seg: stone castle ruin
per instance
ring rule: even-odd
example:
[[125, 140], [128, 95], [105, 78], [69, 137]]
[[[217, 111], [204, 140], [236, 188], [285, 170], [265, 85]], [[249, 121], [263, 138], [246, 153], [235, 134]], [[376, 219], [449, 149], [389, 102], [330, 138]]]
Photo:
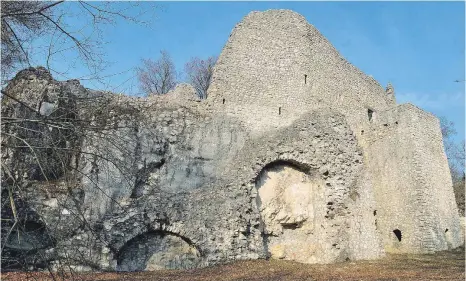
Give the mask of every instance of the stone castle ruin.
[[[32, 68], [21, 71], [4, 91], [10, 95], [25, 102], [35, 113], [5, 96], [2, 102], [2, 116], [58, 118], [67, 115], [66, 123], [81, 124], [57, 129], [49, 124], [34, 127], [36, 131], [47, 133], [47, 139], [30, 132], [2, 125], [3, 130], [38, 147], [53, 143], [60, 153], [37, 150], [34, 155], [28, 147], [4, 149], [2, 162], [13, 171], [14, 181], [21, 183], [22, 199], [17, 212], [25, 212], [24, 231], [12, 228], [10, 237], [1, 234], [6, 251], [13, 256], [27, 251], [41, 253], [42, 261], [53, 263], [65, 259], [77, 269], [152, 270], [167, 268], [194, 268], [236, 260], [267, 258], [291, 260], [307, 263], [329, 263], [348, 260], [377, 259], [388, 253], [430, 253], [459, 247], [464, 241], [438, 118], [413, 105], [396, 103], [394, 89], [390, 84], [386, 89], [345, 60], [323, 36], [299, 14], [284, 9], [250, 13], [234, 28], [217, 62], [206, 100], [197, 100], [192, 86], [182, 84], [166, 95], [139, 98], [85, 89], [76, 80], [57, 82], [44, 68]], [[3, 175], [2, 191], [14, 182]], [[48, 160], [38, 166], [35, 159], [43, 157]], [[77, 127], [84, 128], [85, 134], [76, 134]], [[15, 238], [23, 234], [23, 244]], [[84, 125], [76, 120], [88, 120]]]

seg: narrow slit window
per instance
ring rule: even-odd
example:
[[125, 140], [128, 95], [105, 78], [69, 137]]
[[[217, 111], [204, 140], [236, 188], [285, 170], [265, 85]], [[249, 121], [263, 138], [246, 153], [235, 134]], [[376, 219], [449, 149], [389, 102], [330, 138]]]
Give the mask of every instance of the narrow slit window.
[[281, 115], [281, 107], [279, 107], [279, 115]]
[[369, 108], [367, 112], [369, 121], [371, 121], [373, 116], [374, 111], [370, 109]]
[[223, 97], [222, 104], [225, 104], [225, 99]]
[[307, 83], [307, 74], [304, 74], [304, 81], [306, 85]]
[[400, 230], [399, 229], [395, 229], [394, 231], [393, 229], [393, 232], [395, 235], [398, 241], [401, 242], [402, 238], [402, 234]]

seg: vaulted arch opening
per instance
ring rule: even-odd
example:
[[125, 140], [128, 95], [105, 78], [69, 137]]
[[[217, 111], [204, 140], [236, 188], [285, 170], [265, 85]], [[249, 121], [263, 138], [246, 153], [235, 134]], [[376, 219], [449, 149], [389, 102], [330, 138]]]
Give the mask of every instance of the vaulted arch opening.
[[163, 269], [184, 269], [195, 268], [199, 261], [200, 253], [192, 243], [188, 239], [171, 233], [158, 231], [149, 232], [136, 236], [125, 244], [118, 253], [117, 261], [118, 271], [151, 271]]
[[3, 237], [2, 251], [3, 257], [1, 262], [2, 270], [6, 271], [15, 270], [23, 270], [26, 266], [35, 269], [42, 269], [47, 267], [47, 261], [36, 255], [40, 251], [54, 246], [56, 242], [54, 238], [49, 233], [49, 231], [45, 225], [41, 221], [25, 220], [13, 225], [1, 225], [5, 229], [5, 237]]

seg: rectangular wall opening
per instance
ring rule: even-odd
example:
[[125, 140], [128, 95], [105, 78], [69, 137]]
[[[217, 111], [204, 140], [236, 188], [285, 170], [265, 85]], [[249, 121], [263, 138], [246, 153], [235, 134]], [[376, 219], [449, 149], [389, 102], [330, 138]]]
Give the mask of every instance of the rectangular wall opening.
[[369, 108], [367, 112], [369, 121], [371, 121], [372, 120], [374, 111], [370, 109]]

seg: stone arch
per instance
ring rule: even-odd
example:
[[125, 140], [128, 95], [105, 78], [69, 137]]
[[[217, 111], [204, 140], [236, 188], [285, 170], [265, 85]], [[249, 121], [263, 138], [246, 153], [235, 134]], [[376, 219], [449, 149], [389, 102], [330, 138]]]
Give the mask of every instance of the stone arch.
[[200, 260], [201, 253], [188, 238], [170, 232], [162, 231], [149, 231], [136, 236], [130, 240], [118, 251], [117, 260], [117, 271], [151, 271], [163, 269], [187, 269], [196, 267]]
[[50, 236], [45, 224], [39, 221], [31, 220], [27, 220], [17, 224], [17, 227], [11, 231], [7, 238], [5, 242], [5, 247], [17, 250], [28, 251], [43, 249], [54, 245], [54, 239]]
[[325, 202], [324, 198], [325, 182], [310, 168], [296, 161], [278, 160], [265, 165], [255, 180], [255, 184], [258, 194], [256, 198], [256, 203], [261, 216], [262, 230], [264, 237], [264, 245], [271, 258], [296, 260], [304, 262], [315, 262], [316, 256], [319, 251], [319, 241], [322, 237], [318, 226], [320, 219], [324, 220], [325, 210]]
[[39, 251], [56, 246], [56, 239], [51, 236], [45, 224], [39, 220], [24, 220], [15, 225], [8, 227], [14, 227], [9, 234], [2, 237], [3, 257], [1, 262], [2, 270], [8, 271], [11, 270], [24, 270], [25, 266], [33, 268], [34, 270], [46, 268], [47, 262], [39, 255], [35, 256]]

